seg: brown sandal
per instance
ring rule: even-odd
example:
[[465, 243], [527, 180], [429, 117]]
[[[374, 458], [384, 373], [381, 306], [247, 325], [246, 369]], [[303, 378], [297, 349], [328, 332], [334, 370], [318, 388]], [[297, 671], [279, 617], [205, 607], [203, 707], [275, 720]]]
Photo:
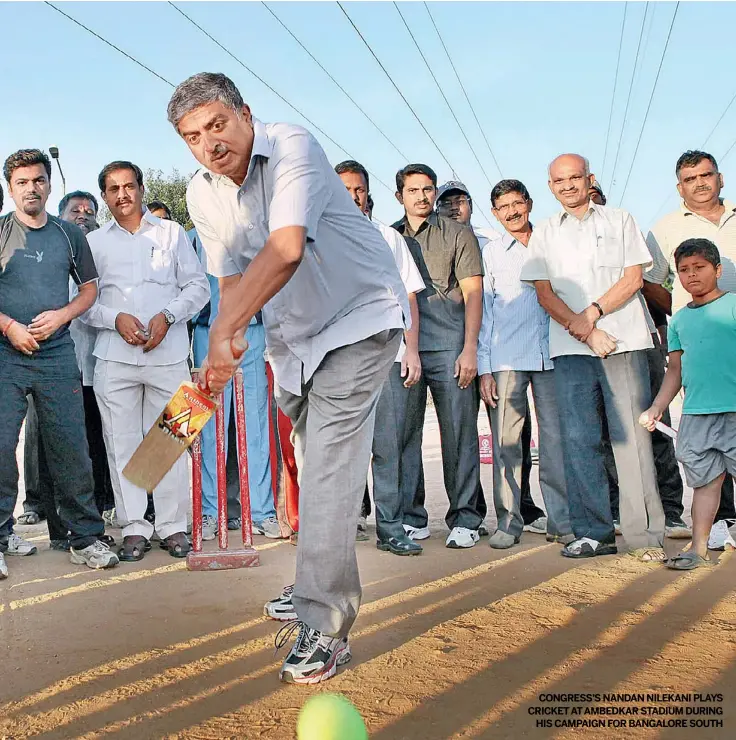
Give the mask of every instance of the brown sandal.
[[180, 558], [184, 558], [192, 548], [185, 532], [178, 532], [167, 537], [159, 543], [161, 548], [167, 550], [172, 557]]
[[123, 542], [122, 546], [118, 551], [118, 558], [124, 562], [130, 562], [139, 561], [143, 559], [145, 553], [151, 549], [150, 543], [145, 537], [137, 535], [131, 535], [123, 538]]

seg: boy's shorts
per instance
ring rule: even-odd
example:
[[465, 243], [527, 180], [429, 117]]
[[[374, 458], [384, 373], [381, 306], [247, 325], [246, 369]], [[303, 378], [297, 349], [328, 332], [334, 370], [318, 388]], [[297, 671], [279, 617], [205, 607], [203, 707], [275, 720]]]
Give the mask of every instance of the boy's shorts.
[[736, 413], [720, 413], [716, 414], [682, 414], [676, 446], [676, 456], [683, 466], [687, 484], [693, 488], [703, 487], [725, 472], [736, 477]]

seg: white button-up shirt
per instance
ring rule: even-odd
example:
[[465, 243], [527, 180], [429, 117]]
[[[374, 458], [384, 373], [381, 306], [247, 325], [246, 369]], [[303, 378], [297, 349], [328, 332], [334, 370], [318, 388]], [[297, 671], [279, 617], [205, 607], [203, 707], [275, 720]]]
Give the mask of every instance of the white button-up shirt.
[[[404, 237], [391, 227], [376, 220], [371, 221], [378, 229], [390, 247], [402, 281], [408, 294], [415, 294], [423, 291], [426, 287], [416, 264], [410, 252]], [[397, 355], [396, 362], [400, 362], [403, 358], [406, 348], [403, 338]]]
[[[622, 278], [626, 267], [640, 265], [646, 270], [653, 262], [644, 239], [633, 217], [627, 211], [591, 204], [583, 219], [579, 219], [563, 211], [544, 221], [534, 229], [529, 245], [530, 255], [520, 275], [524, 281], [548, 280], [556, 294], [572, 311], [579, 313], [598, 300]], [[619, 309], [597, 321], [597, 327], [607, 332], [617, 341], [616, 353], [652, 348], [653, 344], [645, 316], [642, 300], [637, 292]], [[569, 335], [563, 326], [552, 320], [550, 324], [550, 354], [552, 358], [562, 355], [596, 355], [586, 344]]]
[[478, 341], [478, 375], [501, 371], [534, 371], [549, 370], [553, 368], [549, 352], [549, 316], [539, 304], [534, 286], [521, 280], [522, 269], [530, 257], [529, 249], [507, 232], [489, 240], [481, 247], [485, 274], [483, 280], [484, 293], [482, 323]]
[[[186, 323], [209, 301], [210, 291], [206, 275], [183, 228], [174, 221], [161, 220], [146, 210], [138, 230], [132, 234], [112, 220], [87, 236], [99, 275], [97, 302], [83, 316], [84, 322], [98, 329], [94, 352], [95, 358], [129, 364], [158, 366], [178, 363], [187, 359], [189, 352], [189, 341]], [[116, 316], [121, 312], [133, 315], [146, 327], [153, 316], [166, 308], [176, 320], [160, 344], [150, 352], [144, 353], [141, 345], [129, 345], [115, 329]]]
[[[76, 357], [82, 378], [82, 385], [87, 386], [92, 386], [94, 373], [95, 359], [93, 352], [97, 334], [97, 330], [83, 322], [79, 317], [70, 322], [69, 330], [74, 344]], [[74, 281], [70, 278], [70, 292], [69, 296], [70, 302], [78, 295], [78, 289]]]
[[646, 239], [654, 260], [653, 268], [644, 276], [647, 281], [663, 285], [669, 275], [673, 275], [672, 314], [690, 302], [691, 297], [682, 286], [677, 274], [674, 258], [674, 252], [683, 241], [692, 238], [705, 238], [715, 243], [719, 250], [723, 271], [718, 283], [720, 289], [727, 292], [736, 292], [736, 204], [727, 200], [723, 200], [724, 212], [717, 224], [689, 210], [682, 200], [680, 209], [663, 217], [652, 229]]
[[243, 273], [273, 231], [293, 225], [306, 228], [307, 242], [302, 261], [289, 282], [262, 308], [269, 357], [279, 386], [299, 396], [304, 382], [309, 380], [328, 352], [393, 328], [403, 329], [410, 321], [408, 298], [387, 242], [365, 216], [359, 211], [316, 139], [302, 127], [283, 123], [265, 124], [254, 118], [254, 139], [248, 173], [240, 188], [228, 178], [200, 169], [188, 186], [186, 203], [208, 257], [208, 270], [218, 278]]
[[498, 239], [501, 235], [501, 233], [491, 227], [483, 227], [479, 228], [472, 226], [471, 227], [478, 241], [481, 250], [491, 240]]

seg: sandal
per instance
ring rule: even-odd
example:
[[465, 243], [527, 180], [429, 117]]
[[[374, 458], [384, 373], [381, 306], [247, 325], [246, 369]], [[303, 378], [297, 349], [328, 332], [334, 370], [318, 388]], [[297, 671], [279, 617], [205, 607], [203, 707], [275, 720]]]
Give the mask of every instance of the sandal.
[[122, 546], [118, 551], [118, 557], [120, 561], [127, 562], [139, 561], [143, 559], [145, 553], [151, 549], [150, 543], [145, 537], [137, 535], [132, 535], [124, 537]]
[[669, 560], [666, 564], [668, 568], [678, 570], [692, 570], [702, 566], [713, 566], [714, 562], [709, 558], [705, 558], [690, 550], [688, 551], [682, 551]]
[[19, 515], [16, 520], [16, 523], [20, 525], [35, 525], [41, 522], [41, 516], [37, 512], [33, 511], [27, 511]]
[[640, 548], [629, 551], [629, 555], [637, 559], [642, 562], [655, 563], [667, 563], [667, 557], [665, 551], [660, 547], [648, 547], [646, 548]]
[[184, 558], [192, 548], [185, 532], [178, 532], [167, 537], [161, 541], [160, 546], [163, 549], [167, 550], [172, 557], [180, 558]]

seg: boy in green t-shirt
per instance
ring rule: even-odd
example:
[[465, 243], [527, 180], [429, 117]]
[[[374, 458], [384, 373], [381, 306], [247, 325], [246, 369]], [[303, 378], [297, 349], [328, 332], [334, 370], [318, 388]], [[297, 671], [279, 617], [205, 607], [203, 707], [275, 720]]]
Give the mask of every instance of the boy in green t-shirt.
[[641, 415], [640, 423], [651, 431], [680, 389], [684, 386], [685, 396], [676, 450], [677, 457], [683, 466], [687, 483], [694, 489], [692, 508], [693, 532], [691, 545], [667, 562], [668, 567], [679, 570], [690, 570], [710, 563], [707, 552], [708, 537], [719, 505], [721, 486], [726, 474], [736, 475], [736, 295], [719, 290], [717, 282], [723, 272], [718, 248], [706, 238], [687, 239], [675, 250], [674, 258], [680, 282], [693, 300], [673, 316], [668, 329], [669, 365], [661, 388], [650, 408]]

